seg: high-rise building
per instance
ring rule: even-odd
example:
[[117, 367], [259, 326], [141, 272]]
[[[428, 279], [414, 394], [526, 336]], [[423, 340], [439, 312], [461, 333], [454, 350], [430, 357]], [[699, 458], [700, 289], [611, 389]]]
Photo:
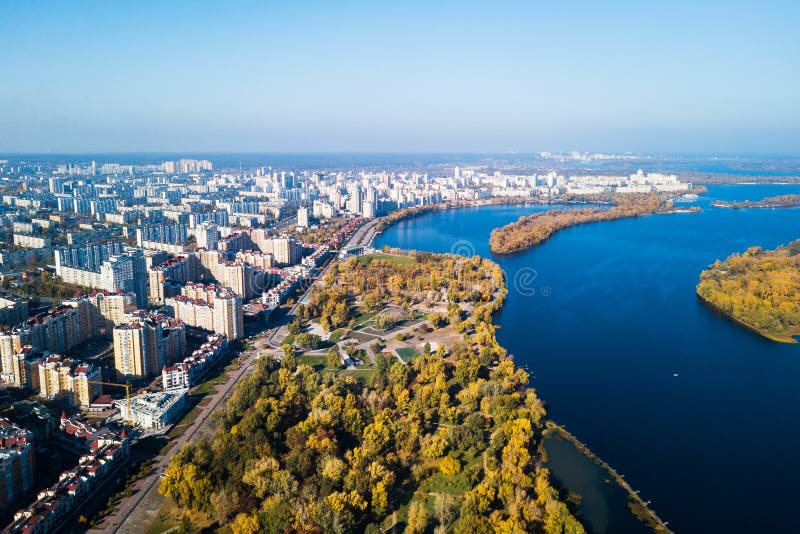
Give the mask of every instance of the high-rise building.
[[64, 187], [67, 182], [69, 182], [69, 179], [64, 177], [57, 177], [53, 176], [48, 179], [48, 184], [50, 193], [57, 194], [62, 194], [65, 192]]
[[126, 248], [124, 242], [112, 242], [99, 245], [93, 245], [73, 246], [54, 250], [56, 273], [59, 276], [63, 276], [62, 271], [62, 267], [70, 267], [78, 269], [94, 271], [99, 270], [101, 264], [112, 256], [122, 254]]
[[309, 211], [307, 207], [299, 207], [297, 214], [297, 226], [302, 227], [309, 227]]
[[29, 301], [25, 299], [12, 294], [0, 294], [0, 325], [12, 326], [21, 322], [28, 318], [29, 314]]
[[9, 352], [3, 356], [2, 367], [2, 374], [0, 374], [0, 381], [11, 386], [19, 388], [25, 388], [35, 392], [39, 390], [39, 381], [38, 364], [48, 353], [33, 349], [30, 345], [26, 345], [17, 353], [13, 353]]
[[39, 395], [48, 399], [61, 399], [77, 406], [87, 406], [98, 396], [102, 393], [102, 385], [98, 383], [102, 381], [101, 369], [93, 365], [75, 361], [58, 355], [52, 354], [40, 360], [38, 364], [39, 384]]
[[32, 433], [12, 423], [7, 418], [0, 418], [0, 514], [6, 514], [15, 508], [19, 503], [22, 497], [32, 489], [34, 484], [34, 451], [32, 441], [33, 437]]
[[[104, 257], [111, 249], [96, 249], [96, 247], [72, 247], [56, 253], [56, 272], [65, 282], [107, 291], [113, 293], [120, 291], [135, 293], [138, 306], [142, 308], [147, 307], [148, 283], [146, 258], [141, 250], [132, 248]], [[69, 251], [78, 251], [76, 265], [70, 265], [73, 259], [65, 260], [73, 253]], [[98, 262], [98, 258], [104, 258]]]
[[228, 340], [239, 339], [244, 335], [243, 303], [241, 295], [228, 289], [189, 283], [182, 290], [182, 294], [165, 300], [166, 311], [169, 315], [187, 324], [225, 335]]
[[111, 337], [113, 327], [124, 322], [125, 316], [140, 308], [137, 304], [137, 295], [132, 292], [119, 291], [115, 293], [102, 290], [64, 301], [63, 305], [75, 308], [79, 313], [79, 319], [82, 331], [87, 332], [87, 338], [101, 334]]
[[143, 248], [157, 250], [161, 250], [175, 254], [179, 254], [185, 251], [188, 238], [188, 231], [185, 224], [180, 223], [176, 224], [163, 224], [137, 227], [136, 232], [137, 246]]
[[259, 252], [250, 250], [238, 250], [235, 257], [237, 262], [248, 263], [254, 266], [254, 267], [266, 270], [271, 269], [275, 266], [275, 257], [270, 253]]
[[[37, 315], [5, 332], [0, 333], [0, 361], [5, 366], [8, 357], [21, 352], [24, 346], [29, 345], [36, 349], [54, 352], [62, 353], [87, 339], [91, 336], [91, 330], [83, 329], [81, 323], [85, 319], [80, 310], [69, 306], [62, 306], [50, 309], [47, 313]], [[4, 366], [2, 372], [7, 372]]]
[[167, 315], [151, 313], [141, 310], [128, 316], [128, 322], [116, 326], [113, 331], [115, 362], [116, 371], [124, 378], [142, 379], [151, 377], [161, 371], [163, 365], [183, 357], [186, 349], [185, 330], [182, 321], [168, 318]]
[[205, 221], [197, 227], [195, 232], [197, 245], [198, 248], [204, 248], [209, 250], [216, 249], [220, 238], [220, 234], [218, 226], [214, 223], [210, 221]]
[[362, 210], [362, 193], [360, 185], [357, 183], [353, 183], [348, 187], [349, 193], [349, 198], [347, 202], [347, 208], [351, 213], [360, 214]]
[[303, 246], [292, 237], [285, 236], [276, 238], [261, 240], [259, 245], [263, 253], [271, 253], [274, 257], [277, 263], [285, 265], [293, 265], [298, 263], [302, 260]]
[[163, 263], [148, 270], [149, 286], [149, 296], [151, 301], [155, 303], [162, 303], [165, 297], [164, 291], [165, 283], [172, 282], [182, 284], [195, 279], [197, 275], [197, 262], [193, 254], [187, 254], [170, 259]]

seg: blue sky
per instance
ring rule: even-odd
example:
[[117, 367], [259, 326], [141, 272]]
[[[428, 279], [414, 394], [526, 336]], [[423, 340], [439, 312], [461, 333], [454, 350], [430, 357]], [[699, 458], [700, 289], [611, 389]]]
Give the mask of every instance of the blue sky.
[[800, 154], [800, 9], [797, 2], [685, 2], [681, 1], [621, 2], [222, 2], [46, 2], [11, 0], [0, 3], [0, 152], [187, 151], [299, 151], [482, 152], [559, 150]]

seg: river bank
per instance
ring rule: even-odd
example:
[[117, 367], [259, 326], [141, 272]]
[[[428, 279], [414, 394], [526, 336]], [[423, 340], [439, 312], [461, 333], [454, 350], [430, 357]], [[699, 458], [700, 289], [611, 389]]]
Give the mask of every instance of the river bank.
[[[800, 472], [800, 459], [792, 452], [800, 442], [800, 431], [788, 422], [800, 419], [800, 361], [796, 344], [777, 343], [751, 333], [705, 307], [694, 294], [698, 273], [719, 258], [757, 244], [768, 250], [797, 238], [800, 210], [749, 210], [709, 209], [711, 200], [737, 201], [800, 192], [800, 185], [713, 186], [695, 202], [704, 211], [688, 216], [647, 217], [573, 227], [522, 253], [495, 258], [510, 278], [508, 299], [496, 320], [498, 341], [514, 355], [516, 361], [534, 370], [533, 385], [548, 405], [548, 416], [566, 427], [629, 480], [674, 531], [689, 534], [720, 532], [741, 533], [792, 530], [795, 473]], [[456, 243], [470, 242], [475, 254], [492, 257], [487, 245], [490, 230], [547, 207], [490, 207], [440, 212], [403, 222], [383, 233], [374, 243], [410, 249], [446, 252]], [[523, 288], [511, 283], [517, 275], [531, 275]]]
[[697, 299], [716, 314], [749, 331], [775, 342], [790, 344], [797, 344], [798, 342], [794, 336], [800, 336], [800, 331], [783, 336], [774, 334], [750, 324], [727, 313], [717, 305], [703, 297], [700, 293], [696, 291]]
[[[551, 475], [558, 479], [562, 489], [570, 494], [574, 500], [570, 501], [573, 506], [579, 506], [581, 501], [588, 500], [592, 497], [600, 502], [601, 511], [596, 516], [590, 511], [581, 517], [582, 523], [596, 533], [616, 533], [635, 534], [652, 531], [668, 533], [666, 525], [628, 485], [616, 471], [589, 450], [587, 446], [578, 440], [564, 429], [552, 421], [548, 421], [543, 437], [556, 434], [569, 441], [579, 456], [593, 466], [598, 466], [608, 475], [603, 477], [614, 480], [624, 493], [626, 498], [620, 501], [609, 485], [601, 484], [593, 491], [594, 495], [585, 495], [580, 484], [572, 484], [566, 475], [566, 471], [557, 466], [545, 464], [551, 471]], [[577, 469], [583, 471], [578, 475], [580, 479], [591, 478], [593, 469], [584, 465], [571, 465], [569, 471]], [[506, 298], [497, 298], [492, 314], [501, 313]], [[448, 207], [441, 207], [437, 210], [427, 210], [414, 216], [429, 214], [435, 211], [452, 209]], [[540, 444], [540, 452], [544, 451], [545, 438]], [[603, 528], [607, 521], [611, 523], [610, 529]], [[461, 208], [482, 206], [480, 204], [472, 204]], [[490, 205], [500, 206], [503, 202], [494, 202]]]
[[589, 447], [564, 428], [553, 421], [548, 421], [546, 425], [547, 429], [544, 434], [545, 439], [559, 438], [570, 442], [579, 452], [605, 472], [611, 480], [624, 490], [629, 501], [628, 506], [632, 515], [654, 532], [666, 534], [672, 533], [667, 526], [640, 496], [620, 474], [612, 467], [591, 451]]
[[791, 208], [800, 206], [800, 195], [789, 194], [791, 195], [784, 195], [768, 197], [758, 201], [750, 201], [748, 200], [736, 202], [729, 202], [718, 200], [714, 201], [711, 205], [716, 208], [747, 209]]

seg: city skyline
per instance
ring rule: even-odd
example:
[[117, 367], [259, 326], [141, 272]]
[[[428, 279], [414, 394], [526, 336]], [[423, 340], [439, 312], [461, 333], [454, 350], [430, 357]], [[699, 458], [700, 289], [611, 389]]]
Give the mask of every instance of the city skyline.
[[376, 6], [355, 2], [342, 7], [323, 4], [257, 6], [246, 1], [220, 7], [210, 3], [93, 7], [43, 2], [0, 6], [0, 28], [11, 46], [2, 63], [9, 82], [0, 87], [0, 152], [40, 152], [395, 152], [399, 153], [584, 151], [798, 154], [800, 107], [796, 105], [798, 40], [794, 32], [800, 10], [790, 2], [774, 2], [770, 6], [674, 3], [667, 6], [643, 6], [629, 2], [597, 5], [580, 2], [547, 6], [507, 3], [502, 8], [459, 4]]

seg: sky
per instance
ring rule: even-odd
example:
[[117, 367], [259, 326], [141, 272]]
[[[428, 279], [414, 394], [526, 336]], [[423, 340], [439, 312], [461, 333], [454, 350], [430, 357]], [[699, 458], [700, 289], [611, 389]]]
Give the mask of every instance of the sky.
[[207, 1], [135, 2], [3, 0], [0, 4], [0, 152], [496, 152], [581, 151], [800, 155], [800, 1], [639, 1], [415, 2]]

